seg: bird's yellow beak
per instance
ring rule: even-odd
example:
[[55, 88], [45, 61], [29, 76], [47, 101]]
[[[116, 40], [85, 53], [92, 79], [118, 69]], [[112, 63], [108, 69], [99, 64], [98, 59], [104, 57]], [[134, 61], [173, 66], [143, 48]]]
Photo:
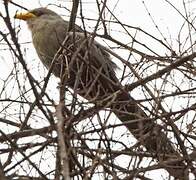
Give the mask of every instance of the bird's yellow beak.
[[16, 13], [14, 17], [14, 18], [24, 20], [26, 20], [37, 17], [35, 14], [28, 12], [26, 13]]

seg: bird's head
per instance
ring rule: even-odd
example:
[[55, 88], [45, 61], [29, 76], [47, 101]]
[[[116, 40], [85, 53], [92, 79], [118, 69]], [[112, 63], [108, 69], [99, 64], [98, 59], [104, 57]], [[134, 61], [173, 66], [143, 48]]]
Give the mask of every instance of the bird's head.
[[[39, 21], [40, 22], [48, 20], [51, 20], [59, 18], [61, 19], [61, 16], [60, 16], [56, 13], [53, 11], [46, 8], [41, 7], [43, 8], [38, 8], [31, 10], [28, 11], [24, 13], [16, 13], [14, 17], [14, 18], [19, 19], [26, 21], [29, 26], [33, 25], [34, 23]], [[31, 30], [31, 27], [30, 28]]]
[[24, 13], [16, 13], [14, 17], [14, 18], [24, 20], [26, 21], [38, 19], [37, 18], [49, 17], [53, 18], [51, 17], [61, 17], [58, 14], [53, 11], [46, 8], [38, 8], [31, 10]]

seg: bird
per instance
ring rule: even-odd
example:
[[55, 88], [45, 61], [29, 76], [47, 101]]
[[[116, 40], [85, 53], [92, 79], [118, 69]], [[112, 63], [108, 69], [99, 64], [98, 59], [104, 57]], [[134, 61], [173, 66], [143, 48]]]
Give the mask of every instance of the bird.
[[[16, 13], [15, 18], [25, 20], [32, 35], [32, 41], [39, 58], [47, 69], [52, 69], [52, 73], [59, 78], [66, 75], [66, 85], [78, 94], [89, 101], [94, 102], [96, 100], [105, 102], [112, 112], [116, 115], [139, 142], [142, 145], [151, 153], [155, 153], [156, 158], [159, 159], [159, 154], [175, 155], [178, 156], [172, 144], [163, 131], [161, 126], [157, 124], [152, 120], [149, 120], [147, 115], [134, 98], [125, 90], [115, 74], [115, 70], [117, 66], [112, 60], [105, 47], [93, 39], [91, 34], [84, 31], [83, 29], [76, 25], [68, 32], [69, 25], [69, 21], [64, 20], [60, 15], [49, 9], [41, 7], [22, 13]], [[179, 170], [176, 168], [166, 167], [166, 170], [174, 176], [179, 178], [183, 176], [183, 170]], [[168, 160], [167, 156], [162, 155], [161, 160]], [[175, 166], [183, 166], [183, 164], [176, 163], [171, 165]]]

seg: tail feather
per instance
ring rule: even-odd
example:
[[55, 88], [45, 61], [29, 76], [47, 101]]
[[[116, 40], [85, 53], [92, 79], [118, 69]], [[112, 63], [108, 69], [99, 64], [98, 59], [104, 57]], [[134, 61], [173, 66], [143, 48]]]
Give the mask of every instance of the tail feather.
[[[153, 120], [149, 118], [139, 106], [135, 100], [126, 92], [122, 92], [117, 98], [118, 103], [114, 103], [117, 104], [112, 106], [112, 110], [119, 119], [124, 123], [127, 128], [134, 136], [139, 142], [142, 145], [146, 148], [148, 152], [153, 153], [159, 161], [159, 162], [164, 161], [169, 161], [173, 158], [175, 157], [175, 159], [180, 159], [180, 156], [176, 151], [171, 142], [163, 131], [163, 127], [154, 122]], [[165, 168], [170, 174], [179, 179], [186, 179], [185, 169], [185, 165], [183, 162], [179, 161], [175, 161], [167, 164]]]

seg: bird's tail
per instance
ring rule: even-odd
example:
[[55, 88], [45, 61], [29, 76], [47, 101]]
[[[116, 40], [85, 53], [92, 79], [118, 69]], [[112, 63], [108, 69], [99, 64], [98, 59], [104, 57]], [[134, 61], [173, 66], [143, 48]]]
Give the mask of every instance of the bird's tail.
[[[180, 161], [170, 161], [173, 159], [179, 159], [180, 157], [179, 153], [177, 153], [171, 142], [166, 135], [163, 130], [163, 127], [154, 122], [157, 119], [149, 118], [140, 107], [136, 101], [126, 92], [122, 92], [117, 98], [117, 100], [112, 107], [112, 110], [116, 115], [125, 125], [128, 129], [135, 137], [139, 142], [139, 144], [144, 146], [146, 148], [147, 152], [152, 153], [152, 156], [157, 158], [159, 160], [160, 164], [164, 166], [163, 168], [167, 170], [171, 175], [179, 179], [185, 179], [185, 170], [184, 172], [185, 164]], [[169, 163], [160, 163], [164, 161]]]

